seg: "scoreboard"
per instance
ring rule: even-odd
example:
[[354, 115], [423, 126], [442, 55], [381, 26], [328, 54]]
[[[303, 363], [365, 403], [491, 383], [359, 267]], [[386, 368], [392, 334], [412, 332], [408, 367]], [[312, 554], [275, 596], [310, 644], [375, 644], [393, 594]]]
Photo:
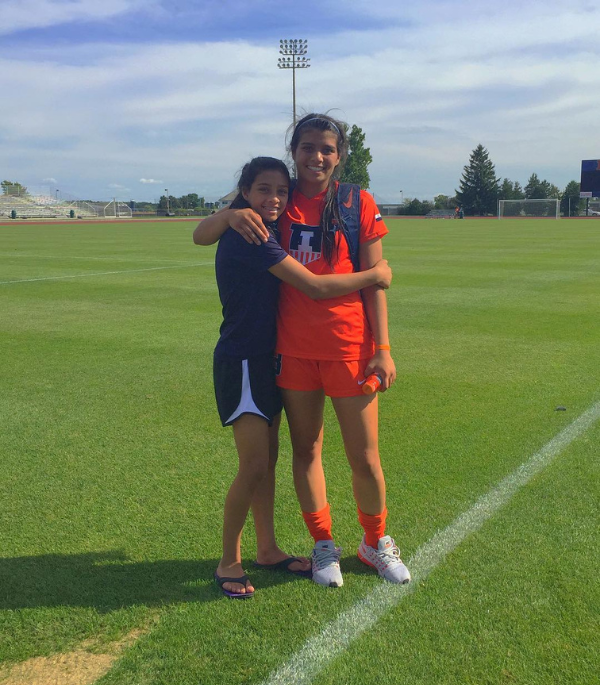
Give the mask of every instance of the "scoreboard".
[[581, 164], [581, 173], [580, 196], [582, 198], [600, 198], [600, 160], [583, 160]]

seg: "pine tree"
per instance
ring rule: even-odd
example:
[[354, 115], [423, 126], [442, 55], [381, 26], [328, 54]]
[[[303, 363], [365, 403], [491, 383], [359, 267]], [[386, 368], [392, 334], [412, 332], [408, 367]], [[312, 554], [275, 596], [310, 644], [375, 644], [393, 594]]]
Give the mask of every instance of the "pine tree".
[[562, 195], [560, 211], [565, 216], [578, 216], [581, 207], [583, 203], [582, 199], [580, 197], [580, 184], [578, 181], [572, 180], [567, 185]]
[[372, 156], [369, 148], [364, 148], [365, 134], [360, 127], [353, 125], [348, 137], [349, 153], [341, 175], [341, 181], [345, 182], [358, 184], [363, 189], [368, 189], [370, 184], [370, 177], [368, 171], [368, 167], [372, 160]]
[[495, 168], [489, 157], [488, 151], [480, 143], [470, 155], [469, 164], [465, 166], [460, 182], [460, 190], [456, 191], [457, 202], [463, 207], [466, 214], [471, 215], [477, 214], [481, 215], [490, 214], [495, 214], [497, 205], [500, 179], [495, 176]]

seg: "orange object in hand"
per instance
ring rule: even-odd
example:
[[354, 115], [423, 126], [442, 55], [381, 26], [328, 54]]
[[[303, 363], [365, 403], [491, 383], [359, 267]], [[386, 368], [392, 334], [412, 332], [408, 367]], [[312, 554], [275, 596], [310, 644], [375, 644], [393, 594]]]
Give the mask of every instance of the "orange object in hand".
[[382, 378], [377, 374], [371, 374], [365, 381], [362, 387], [363, 393], [369, 395], [374, 393], [378, 391], [382, 383]]

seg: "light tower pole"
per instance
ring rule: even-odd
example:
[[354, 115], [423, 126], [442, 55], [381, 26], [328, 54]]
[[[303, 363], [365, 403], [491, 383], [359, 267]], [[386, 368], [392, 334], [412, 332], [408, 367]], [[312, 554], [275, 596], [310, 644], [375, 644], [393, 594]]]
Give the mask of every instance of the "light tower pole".
[[279, 52], [283, 57], [278, 58], [278, 68], [283, 69], [292, 69], [293, 83], [293, 122], [295, 127], [296, 121], [296, 84], [295, 69], [304, 69], [310, 67], [310, 58], [306, 58], [307, 50], [307, 39], [296, 39], [280, 40], [280, 41], [280, 48]]

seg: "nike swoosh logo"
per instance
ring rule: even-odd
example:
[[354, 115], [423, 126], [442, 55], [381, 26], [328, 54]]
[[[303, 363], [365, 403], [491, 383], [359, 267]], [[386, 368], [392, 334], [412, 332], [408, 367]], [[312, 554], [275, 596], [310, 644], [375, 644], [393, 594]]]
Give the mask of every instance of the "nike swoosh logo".
[[353, 191], [352, 187], [347, 201], [342, 203], [344, 207], [350, 208], [352, 207]]

